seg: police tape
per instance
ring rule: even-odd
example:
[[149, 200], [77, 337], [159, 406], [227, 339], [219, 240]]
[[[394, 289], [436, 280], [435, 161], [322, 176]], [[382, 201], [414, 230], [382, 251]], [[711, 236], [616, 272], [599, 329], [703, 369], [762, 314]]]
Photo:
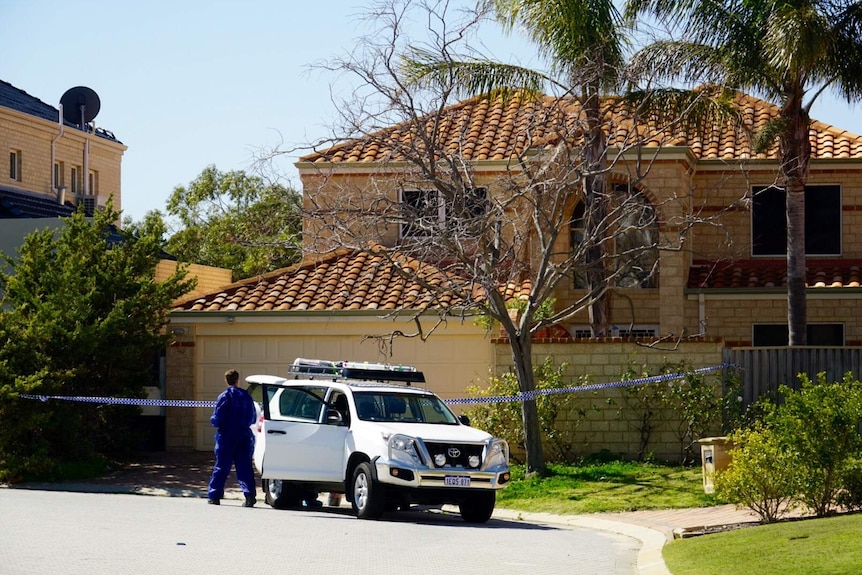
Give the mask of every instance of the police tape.
[[215, 401], [173, 400], [113, 397], [73, 396], [60, 396], [42, 395], [20, 394], [18, 398], [37, 400], [44, 402], [55, 400], [113, 405], [149, 406], [180, 407], [213, 408], [217, 405]]
[[721, 365], [706, 367], [684, 372], [672, 373], [613, 382], [581, 385], [562, 388], [535, 390], [504, 396], [476, 397], [445, 400], [446, 404], [472, 404], [495, 403], [532, 401], [539, 397], [560, 394], [596, 391], [651, 384], [685, 378], [690, 375], [699, 375], [723, 370], [730, 367], [738, 367], [731, 364], [721, 364]]
[[[542, 396], [603, 390], [652, 384], [681, 379], [691, 375], [698, 375], [739, 367], [732, 364], [724, 364], [706, 367], [693, 370], [604, 383], [589, 384], [559, 388], [536, 390], [509, 395], [447, 399], [443, 403], [454, 405], [473, 404], [484, 404], [531, 401]], [[116, 405], [174, 407], [215, 408], [216, 401], [174, 400], [80, 396], [60, 396], [20, 394], [20, 398], [45, 402], [52, 400], [93, 403], [105, 405]]]

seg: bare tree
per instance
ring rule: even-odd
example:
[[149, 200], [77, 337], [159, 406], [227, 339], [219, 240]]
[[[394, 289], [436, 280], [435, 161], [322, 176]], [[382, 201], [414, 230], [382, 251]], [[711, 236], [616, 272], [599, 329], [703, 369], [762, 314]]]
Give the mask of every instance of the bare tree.
[[[697, 220], [691, 218], [691, 198], [650, 198], [638, 187], [666, 138], [676, 132], [672, 121], [662, 129], [651, 115], [640, 117], [642, 105], [629, 99], [606, 97], [598, 100], [599, 110], [586, 111], [582, 101], [563, 85], [553, 97], [529, 89], [500, 91], [460, 101], [458, 74], [438, 74], [434, 82], [416, 83], [404, 60], [418, 49], [452, 62], [463, 61], [458, 52], [468, 52], [483, 13], [449, 14], [446, 2], [428, 4], [394, 0], [377, 5], [367, 20], [371, 32], [360, 41], [351, 56], [320, 65], [325, 69], [358, 79], [357, 91], [335, 105], [341, 116], [331, 139], [319, 142], [315, 152], [301, 159], [307, 176], [304, 188], [304, 251], [323, 253], [345, 247], [386, 256], [418, 288], [434, 295], [414, 316], [438, 313], [441, 321], [478, 315], [494, 320], [508, 339], [521, 391], [528, 394], [536, 389], [532, 352], [532, 338], [539, 329], [570, 321], [617, 287], [651, 287], [656, 282], [659, 250], [681, 250], [686, 232]], [[528, 397], [522, 404], [528, 472], [543, 472], [545, 465], [535, 401]], [[597, 116], [612, 151], [597, 163], [589, 142]], [[406, 22], [420, 14], [429, 42], [421, 46], [414, 43]], [[609, 185], [588, 187], [606, 209], [585, 211], [585, 181], [607, 180]], [[676, 235], [659, 234], [660, 224], [666, 224]], [[660, 221], [661, 213], [676, 214], [673, 221]], [[598, 266], [603, 282], [593, 282]]]

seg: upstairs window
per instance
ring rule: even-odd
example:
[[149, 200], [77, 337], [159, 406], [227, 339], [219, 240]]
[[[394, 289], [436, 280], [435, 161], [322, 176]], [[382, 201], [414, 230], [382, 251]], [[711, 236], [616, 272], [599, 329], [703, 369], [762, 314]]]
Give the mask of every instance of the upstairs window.
[[655, 211], [652, 205], [643, 193], [637, 190], [630, 191], [625, 184], [615, 188], [617, 195], [623, 198], [620, 202], [621, 214], [616, 223], [615, 245], [617, 260], [617, 285], [622, 288], [657, 288], [657, 264], [659, 255], [657, 249], [659, 238], [658, 225]]
[[53, 173], [53, 188], [58, 189], [65, 186], [64, 177], [64, 166], [63, 162], [54, 162]]
[[[805, 254], [814, 256], [841, 255], [841, 191], [839, 185], [810, 185], [805, 187]], [[785, 256], [787, 237], [786, 212], [786, 193], [782, 188], [775, 186], [753, 187], [752, 218], [752, 256]]]
[[10, 150], [9, 173], [10, 180], [21, 182], [22, 180], [22, 154], [20, 150]]
[[[617, 210], [617, 215], [611, 217], [609, 233], [614, 234], [613, 253], [607, 254], [608, 263], [613, 260], [616, 271], [616, 286], [623, 288], [657, 288], [658, 239], [659, 235], [655, 210], [645, 195], [637, 190], [630, 190], [626, 184], [613, 186], [613, 200], [609, 210]], [[570, 223], [570, 239], [573, 253], [586, 239], [586, 210], [584, 202], [578, 202], [574, 209]], [[585, 265], [575, 265], [573, 272], [573, 286], [577, 289], [584, 289], [588, 286]]]
[[70, 169], [70, 176], [71, 192], [73, 195], [77, 195], [81, 193], [81, 167], [75, 166]]
[[94, 170], [90, 170], [88, 177], [88, 182], [87, 195], [98, 195], [99, 191], [99, 181], [98, 172]]
[[428, 237], [443, 232], [448, 226], [454, 228], [461, 226], [468, 226], [470, 222], [485, 215], [488, 210], [487, 188], [473, 188], [458, 196], [452, 201], [447, 201], [438, 190], [401, 190], [401, 202], [403, 221], [400, 227], [401, 238], [409, 238]]

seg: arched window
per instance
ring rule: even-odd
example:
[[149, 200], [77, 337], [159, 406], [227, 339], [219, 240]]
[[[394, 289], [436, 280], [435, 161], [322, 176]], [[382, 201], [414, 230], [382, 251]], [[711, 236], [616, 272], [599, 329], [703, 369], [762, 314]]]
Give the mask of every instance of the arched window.
[[[658, 236], [658, 225], [654, 208], [645, 195], [637, 189], [630, 189], [628, 185], [620, 184], [612, 187], [612, 205], [609, 211], [608, 222], [614, 235], [613, 254], [608, 254], [608, 264], [614, 271], [616, 287], [624, 288], [657, 288]], [[575, 207], [570, 222], [570, 237], [572, 253], [580, 249], [586, 237], [586, 206], [581, 200]], [[587, 287], [587, 278], [584, 267], [575, 265], [573, 275], [573, 284], [576, 289], [583, 289]]]
[[617, 262], [616, 285], [622, 288], [657, 288], [658, 239], [659, 240], [658, 226], [655, 209], [642, 191], [630, 188], [626, 185], [617, 185], [614, 189], [620, 216], [615, 219], [615, 261]]

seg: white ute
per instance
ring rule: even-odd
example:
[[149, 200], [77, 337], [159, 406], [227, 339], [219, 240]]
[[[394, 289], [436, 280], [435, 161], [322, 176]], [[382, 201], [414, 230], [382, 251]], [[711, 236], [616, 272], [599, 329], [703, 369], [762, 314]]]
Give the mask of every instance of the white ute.
[[508, 443], [466, 424], [466, 418], [457, 418], [437, 395], [411, 384], [424, 382], [424, 375], [411, 367], [321, 360], [298, 359], [290, 366], [288, 378], [256, 374], [245, 379], [253, 387], [261, 387], [261, 418], [256, 428], [254, 461], [262, 479], [266, 502], [276, 508], [295, 507], [323, 492], [343, 493], [360, 519], [375, 518], [386, 512], [405, 508], [411, 504], [458, 505], [464, 521], [483, 524], [492, 516], [497, 490], [506, 487], [510, 479]]

